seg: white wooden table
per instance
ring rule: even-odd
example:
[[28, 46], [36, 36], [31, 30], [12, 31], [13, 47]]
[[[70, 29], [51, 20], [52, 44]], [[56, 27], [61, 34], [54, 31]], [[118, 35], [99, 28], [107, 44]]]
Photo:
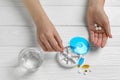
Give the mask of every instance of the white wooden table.
[[[65, 69], [60, 67], [57, 63], [55, 57], [55, 53], [51, 53], [45, 54], [45, 59], [43, 64], [37, 72], [25, 75], [26, 76], [19, 76], [19, 75], [23, 74], [18, 71], [20, 70], [16, 70], [17, 57], [21, 49], [28, 47], [35, 47], [39, 44], [37, 44], [35, 29], [33, 22], [29, 14], [25, 8], [21, 0], [0, 0], [0, 80], [119, 80], [120, 78], [119, 73], [120, 75], [120, 52], [119, 54], [120, 46], [120, 42], [119, 44], [120, 38], [120, 0], [106, 0], [105, 9], [107, 14], [108, 14], [110, 20], [111, 30], [112, 28], [113, 39], [109, 39], [109, 40], [105, 48], [101, 49], [98, 49], [94, 47], [92, 47], [90, 52], [89, 53], [86, 57], [86, 63], [90, 64], [92, 72], [87, 75], [88, 76], [83, 76], [77, 73], [77, 68], [69, 69]], [[68, 45], [69, 39], [75, 36], [82, 36], [88, 39], [88, 35], [87, 28], [85, 20], [85, 16], [86, 10], [87, 0], [41, 0], [42, 5], [46, 12], [58, 31], [60, 35], [63, 40], [65, 46]]]

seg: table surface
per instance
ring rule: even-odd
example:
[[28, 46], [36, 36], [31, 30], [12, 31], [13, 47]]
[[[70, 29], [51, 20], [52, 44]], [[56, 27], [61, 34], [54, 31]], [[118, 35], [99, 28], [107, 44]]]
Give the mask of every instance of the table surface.
[[[119, 19], [120, 13], [120, 0], [106, 0], [105, 6], [105, 10], [108, 16], [109, 16], [111, 28], [113, 36], [113, 39], [109, 39], [107, 44], [105, 48], [102, 49], [92, 46], [90, 51], [88, 55], [86, 55], [86, 59], [85, 63], [91, 64], [90, 65], [92, 72], [85, 76], [83, 75], [78, 74], [77, 69], [78, 68], [67, 69], [60, 67], [56, 61], [55, 57], [56, 53], [44, 53], [45, 57], [44, 62], [37, 72], [24, 74], [17, 66], [17, 61], [18, 55], [21, 49], [28, 47], [37, 47], [38, 45], [36, 37], [36, 31], [35, 26], [30, 15], [29, 14], [21, 1], [23, 0], [0, 0], [0, 80], [52, 80], [119, 80], [120, 78], [119, 73], [120, 75], [120, 52], [119, 54], [120, 46], [120, 42], [119, 44], [120, 36], [120, 17]], [[75, 36], [81, 36], [86, 38], [87, 39], [89, 38], [87, 29], [85, 16], [87, 5], [87, 0], [40, 0], [46, 12], [50, 19], [53, 23], [58, 31], [63, 41], [65, 47], [66, 46], [67, 46], [70, 39]]]

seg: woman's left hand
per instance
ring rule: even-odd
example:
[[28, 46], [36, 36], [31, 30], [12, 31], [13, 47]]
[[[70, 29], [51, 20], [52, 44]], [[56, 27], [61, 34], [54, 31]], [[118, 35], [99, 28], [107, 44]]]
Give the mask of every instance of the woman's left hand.
[[[107, 41], [108, 37], [111, 38], [112, 38], [110, 27], [109, 21], [107, 16], [103, 8], [99, 6], [94, 7], [96, 6], [92, 7], [88, 7], [87, 16], [88, 28], [90, 35], [90, 39], [91, 41], [95, 46], [103, 48], [105, 45]], [[96, 30], [95, 25], [99, 27], [100, 25], [101, 29], [102, 30]]]

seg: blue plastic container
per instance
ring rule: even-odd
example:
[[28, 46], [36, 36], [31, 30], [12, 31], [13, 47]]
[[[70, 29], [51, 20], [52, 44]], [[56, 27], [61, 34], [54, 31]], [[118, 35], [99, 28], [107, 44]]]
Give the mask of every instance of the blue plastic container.
[[87, 54], [90, 48], [89, 43], [85, 38], [81, 37], [75, 37], [71, 39], [70, 42], [70, 47], [74, 53], [78, 54], [79, 55]]

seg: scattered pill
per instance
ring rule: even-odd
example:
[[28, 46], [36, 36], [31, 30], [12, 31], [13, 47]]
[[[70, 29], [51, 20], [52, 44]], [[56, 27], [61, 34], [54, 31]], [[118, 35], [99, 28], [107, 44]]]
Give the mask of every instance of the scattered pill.
[[84, 70], [84, 72], [88, 72], [88, 70]]
[[88, 69], [90, 66], [91, 65], [85, 64], [81, 67], [84, 69]]
[[79, 74], [82, 74], [83, 72], [80, 68], [78, 71]]
[[83, 75], [87, 75], [89, 73], [85, 72], [84, 71]]
[[78, 65], [82, 65], [84, 63], [84, 59], [85, 58], [81, 57], [78, 62]]
[[80, 65], [77, 65], [78, 68], [80, 68]]
[[85, 64], [81, 66], [80, 65], [76, 66], [78, 67], [78, 71], [80, 74], [87, 75], [90, 71], [91, 73], [90, 67], [90, 66], [91, 65]]
[[91, 70], [88, 71], [91, 72]]

